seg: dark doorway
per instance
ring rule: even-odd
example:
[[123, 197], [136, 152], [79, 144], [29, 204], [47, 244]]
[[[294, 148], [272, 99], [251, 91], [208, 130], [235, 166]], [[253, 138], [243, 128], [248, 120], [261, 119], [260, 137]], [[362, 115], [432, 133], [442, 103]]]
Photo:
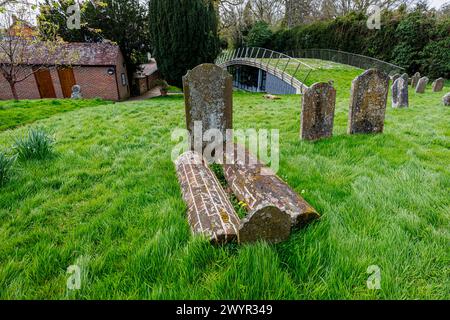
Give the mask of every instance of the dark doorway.
[[58, 74], [60, 82], [63, 95], [64, 98], [70, 98], [72, 93], [72, 88], [76, 83], [73, 71], [73, 68], [69, 67], [61, 67], [59, 68], [58, 69]]
[[46, 68], [44, 69], [40, 69], [36, 71], [34, 73], [36, 81], [40, 94], [41, 98], [56, 98], [56, 95], [51, 76], [50, 71]]

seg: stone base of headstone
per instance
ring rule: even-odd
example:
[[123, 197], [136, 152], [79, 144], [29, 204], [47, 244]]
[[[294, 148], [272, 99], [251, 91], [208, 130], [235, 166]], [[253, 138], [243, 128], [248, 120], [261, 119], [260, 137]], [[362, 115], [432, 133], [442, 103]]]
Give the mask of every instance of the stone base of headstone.
[[227, 153], [227, 159], [234, 159], [234, 163], [230, 164], [230, 161], [226, 161], [224, 165], [224, 174], [229, 186], [239, 201], [245, 202], [247, 210], [252, 211], [261, 206], [268, 203], [288, 214], [293, 228], [304, 226], [320, 217], [316, 210], [311, 206], [266, 166], [260, 162], [242, 146], [235, 144], [233, 154]]

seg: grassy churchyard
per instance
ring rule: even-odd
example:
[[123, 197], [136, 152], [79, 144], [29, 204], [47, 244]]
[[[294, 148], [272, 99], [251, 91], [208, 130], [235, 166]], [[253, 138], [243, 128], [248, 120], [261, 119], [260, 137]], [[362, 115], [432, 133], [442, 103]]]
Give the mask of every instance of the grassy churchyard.
[[[305, 229], [294, 233], [287, 242], [275, 245], [266, 244], [211, 246], [208, 241], [192, 236], [170, 152], [176, 143], [171, 141], [171, 130], [186, 127], [183, 95], [112, 104], [98, 100], [7, 101], [0, 104], [0, 149], [13, 156], [12, 144], [31, 128], [44, 128], [55, 140], [53, 156], [40, 160], [16, 160], [9, 180], [0, 190], [0, 299], [448, 299], [450, 292], [450, 165], [450, 108], [443, 106], [441, 99], [445, 92], [418, 94], [410, 88], [410, 109], [392, 109], [389, 97], [384, 135], [350, 135], [346, 134], [351, 81], [363, 71], [334, 63], [311, 61], [318, 69], [311, 73], [307, 84], [332, 79], [338, 92], [333, 137], [313, 143], [299, 140], [301, 96], [284, 96], [278, 101], [264, 100], [261, 94], [234, 92], [234, 128], [279, 129], [281, 154], [279, 175], [321, 214], [322, 218]], [[81, 290], [67, 290], [67, 268], [75, 263], [83, 268]], [[381, 268], [381, 290], [367, 289], [368, 267], [373, 265]]]

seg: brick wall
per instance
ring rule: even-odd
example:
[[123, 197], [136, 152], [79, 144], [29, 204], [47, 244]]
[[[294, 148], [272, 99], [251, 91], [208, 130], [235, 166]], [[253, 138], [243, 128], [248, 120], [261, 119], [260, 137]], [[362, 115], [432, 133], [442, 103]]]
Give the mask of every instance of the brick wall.
[[161, 78], [159, 71], [157, 71], [147, 77], [147, 86], [149, 90], [154, 88], [155, 86], [155, 81]]
[[[34, 75], [32, 75], [25, 80], [21, 82], [16, 84], [16, 90], [20, 99], [40, 99], [40, 94], [37, 87]], [[0, 100], [13, 99], [12, 92], [10, 88], [9, 83], [4, 79], [2, 75], [0, 75]], [[24, 74], [28, 74], [31, 72], [31, 68], [26, 69]]]
[[81, 93], [83, 98], [102, 98], [108, 100], [118, 100], [117, 88], [115, 75], [108, 75], [108, 69], [113, 67], [74, 67], [74, 73], [76, 84], [81, 85]]
[[[108, 100], [122, 100], [129, 97], [128, 80], [127, 85], [122, 86], [121, 73], [126, 74], [126, 67], [121, 64], [117, 66], [116, 74], [108, 75], [108, 69], [115, 67], [75, 66], [73, 70], [76, 84], [81, 85], [82, 94], [83, 98], [102, 98]], [[40, 99], [40, 95], [34, 75], [32, 75], [24, 81], [16, 84], [16, 87], [19, 99]], [[0, 74], [0, 100], [7, 100], [13, 98], [11, 90], [7, 81]], [[63, 98], [63, 95], [58, 74], [56, 68], [52, 67], [50, 71], [55, 91], [57, 98]], [[120, 98], [118, 94], [119, 87]]]

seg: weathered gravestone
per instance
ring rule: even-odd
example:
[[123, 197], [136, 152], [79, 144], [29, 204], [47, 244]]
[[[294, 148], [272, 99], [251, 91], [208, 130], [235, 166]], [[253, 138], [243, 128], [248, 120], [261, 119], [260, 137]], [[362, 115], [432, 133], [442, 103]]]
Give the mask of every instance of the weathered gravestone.
[[406, 73], [402, 74], [401, 76], [406, 82], [406, 84], [407, 82], [409, 86], [409, 81], [410, 79], [408, 74]]
[[383, 72], [376, 69], [371, 69], [366, 71], [352, 82], [349, 116], [348, 134], [371, 133], [382, 133], [384, 128], [384, 123], [387, 99], [389, 88], [389, 76]]
[[[202, 138], [205, 132], [211, 129], [218, 129], [222, 134], [224, 141], [226, 140], [226, 129], [232, 129], [232, 76], [225, 70], [213, 64], [202, 64], [189, 71], [183, 78], [183, 84], [185, 101], [186, 123], [191, 136], [191, 147], [194, 148], [196, 144], [202, 144], [202, 151], [209, 142], [203, 142]], [[202, 137], [195, 137], [197, 141], [194, 141], [194, 128], [195, 122], [201, 122], [202, 126]]]
[[291, 215], [268, 202], [260, 202], [255, 206], [251, 208], [246, 218], [240, 220], [229, 200], [228, 196], [209, 167], [206, 160], [200, 154], [193, 151], [189, 151], [178, 158], [176, 162], [176, 169], [184, 200], [188, 208], [188, 221], [194, 235], [200, 235], [206, 237], [212, 244], [222, 244], [237, 241], [244, 243], [256, 242], [262, 240], [272, 243], [278, 243], [288, 239], [291, 232]]
[[175, 163], [177, 173], [184, 199], [188, 207], [188, 221], [191, 227], [193, 234], [206, 236], [210, 242], [218, 244], [225, 243], [236, 240], [239, 228], [240, 221], [235, 211], [228, 198], [214, 174], [209, 168], [200, 154], [190, 151], [180, 156]]
[[[272, 204], [276, 208], [288, 214], [289, 220], [293, 228], [298, 228], [304, 226], [320, 217], [316, 210], [301, 197], [280, 178], [260, 161], [244, 147], [235, 143], [233, 150], [227, 150], [227, 158], [235, 160], [231, 162], [226, 162], [223, 166], [225, 178], [229, 186], [238, 200], [246, 204], [245, 208], [250, 211], [254, 210], [268, 203]], [[273, 226], [272, 229], [277, 230], [284, 230], [285, 225], [278, 222], [278, 226]]]
[[425, 93], [426, 87], [429, 81], [430, 80], [426, 77], [421, 77], [423, 78], [420, 78], [417, 84], [416, 89], [416, 93], [421, 93], [419, 94]]
[[74, 85], [72, 88], [71, 98], [74, 99], [82, 99], [81, 88], [79, 85]]
[[399, 78], [402, 76], [399, 74], [395, 74], [391, 77], [392, 81], [393, 82], [394, 82]]
[[446, 81], [442, 78], [438, 78], [433, 82], [432, 87], [433, 92], [441, 92], [443, 90], [444, 86], [444, 81]]
[[421, 76], [419, 72], [416, 72], [411, 79], [411, 84], [412, 88], [414, 88], [415, 89], [419, 80], [421, 77]]
[[445, 106], [450, 106], [450, 93], [447, 93], [443, 98], [443, 102]]
[[399, 108], [408, 107], [409, 105], [409, 95], [408, 88], [409, 90], [407, 79], [406, 81], [403, 77], [399, 77], [394, 83], [392, 87], [392, 107], [395, 108]]
[[336, 90], [328, 83], [316, 83], [307, 89], [303, 96], [302, 103], [301, 128], [301, 137], [305, 140], [317, 140], [322, 138], [331, 137], [333, 132], [333, 128], [336, 98]]

